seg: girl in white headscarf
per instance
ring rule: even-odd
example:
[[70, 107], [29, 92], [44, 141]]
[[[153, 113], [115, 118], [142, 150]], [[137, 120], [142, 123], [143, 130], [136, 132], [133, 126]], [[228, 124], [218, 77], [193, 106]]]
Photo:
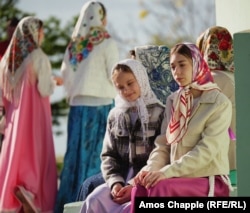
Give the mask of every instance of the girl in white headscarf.
[[83, 6], [73, 32], [68, 46], [66, 50], [64, 59], [61, 68], [67, 99], [70, 106], [68, 121], [68, 136], [66, 153], [64, 157], [64, 164], [60, 179], [60, 185], [57, 198], [57, 204], [55, 212], [59, 213], [63, 212], [64, 204], [75, 201], [81, 184], [87, 178], [100, 172], [100, 156], [105, 130], [108, 113], [113, 106], [113, 103], [116, 92], [111, 80], [111, 68], [119, 59], [119, 55], [117, 43], [110, 35], [106, 29], [107, 21], [106, 9], [102, 3], [95, 1], [88, 1]]
[[[141, 46], [137, 46], [132, 50], [129, 51], [129, 58], [135, 59], [141, 62], [145, 68], [147, 73], [150, 85], [157, 98], [165, 105], [167, 97], [173, 92], [178, 89], [178, 84], [175, 82], [171, 73], [169, 61], [170, 50], [167, 46], [161, 45], [162, 46], [154, 45], [145, 45]], [[80, 201], [85, 200], [89, 193], [96, 187], [104, 182], [104, 181], [102, 176], [100, 172], [99, 174], [92, 176], [84, 181], [79, 191], [77, 199]]]
[[112, 80], [118, 92], [115, 102], [115, 106], [109, 113], [106, 132], [101, 155], [102, 162], [101, 164], [102, 174], [106, 183], [99, 186], [89, 195], [83, 203], [81, 213], [94, 212], [102, 213], [119, 212], [129, 212], [130, 194], [132, 186], [128, 184], [130, 179], [134, 177], [141, 168], [146, 164], [149, 154], [154, 147], [154, 140], [161, 130], [161, 123], [163, 116], [164, 108], [161, 103], [156, 97], [150, 86], [147, 73], [144, 67], [139, 61], [131, 59], [127, 59], [121, 61], [114, 66]]
[[187, 43], [176, 44], [171, 50], [170, 59], [171, 72], [175, 80], [180, 86], [179, 90], [168, 97], [166, 105], [166, 116], [163, 122], [163, 126], [165, 126], [166, 133], [156, 138], [156, 147], [151, 153], [146, 165], [137, 175], [134, 179], [135, 186], [132, 193], [132, 203], [131, 212], [135, 212], [135, 197], [140, 196], [156, 196], [175, 197], [182, 196], [186, 197], [199, 196], [229, 196], [230, 182], [228, 177], [229, 171], [228, 152], [230, 139], [229, 138], [228, 129], [231, 121], [232, 111], [231, 101], [224, 95], [213, 81], [211, 73], [199, 50], [195, 44]]
[[52, 78], [51, 67], [49, 60], [40, 47], [43, 40], [43, 24], [40, 19], [33, 17], [25, 17], [19, 23], [14, 33], [10, 44], [0, 63], [1, 77], [1, 87], [5, 111], [6, 124], [5, 124], [3, 145], [0, 157], [0, 212], [53, 212], [56, 197], [57, 187], [57, 173], [52, 128], [51, 108], [49, 97], [53, 92], [54, 86], [60, 82]]

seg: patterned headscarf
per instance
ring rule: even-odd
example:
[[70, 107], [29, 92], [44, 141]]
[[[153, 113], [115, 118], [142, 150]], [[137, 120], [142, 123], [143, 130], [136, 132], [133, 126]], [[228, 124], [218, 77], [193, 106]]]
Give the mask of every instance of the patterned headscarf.
[[140, 61], [146, 69], [149, 79], [150, 85], [156, 96], [165, 106], [167, 97], [173, 92], [177, 90], [179, 87], [178, 85], [173, 78], [172, 74], [171, 74], [169, 58], [170, 53], [170, 49], [166, 46], [148, 45], [144, 46], [139, 46], [135, 47], [135, 51], [136, 59]]
[[215, 89], [219, 89], [217, 85], [213, 82], [213, 78], [207, 64], [204, 60], [199, 50], [195, 44], [187, 43], [177, 44], [178, 45], [186, 45], [190, 50], [192, 55], [193, 67], [193, 78], [192, 82], [188, 85], [184, 87], [180, 87], [180, 89], [176, 92], [178, 93], [173, 102], [172, 112], [172, 116], [166, 131], [167, 144], [177, 143], [180, 142], [182, 138], [186, 132], [189, 120], [191, 116], [193, 104], [193, 97], [190, 91], [191, 88], [203, 91], [208, 90]]
[[24, 69], [20, 69], [21, 65], [29, 54], [36, 49], [39, 48], [39, 44], [40, 40], [39, 33], [42, 26], [42, 21], [39, 19], [31, 16], [27, 16], [21, 20], [16, 28], [9, 46], [1, 62], [1, 85], [3, 89], [3, 93], [8, 100], [13, 100], [13, 97], [16, 97], [20, 91], [21, 82], [20, 81], [25, 71]]
[[136, 107], [138, 114], [142, 124], [144, 139], [146, 138], [147, 125], [149, 121], [149, 115], [146, 106], [152, 104], [157, 103], [162, 104], [157, 98], [150, 86], [150, 85], [147, 73], [145, 68], [139, 61], [132, 59], [126, 59], [121, 61], [120, 61], [116, 64], [115, 64], [113, 69], [112, 70], [112, 74], [114, 71], [115, 67], [119, 64], [127, 65], [131, 70], [135, 76], [136, 80], [137, 80], [140, 87], [141, 95], [135, 102], [129, 102], [122, 97], [118, 92], [118, 94], [115, 99], [115, 106], [118, 110], [119, 115], [115, 116], [118, 118], [121, 113], [125, 112], [128, 108], [132, 107]]
[[233, 45], [233, 40], [231, 35], [229, 31], [225, 28], [219, 26], [215, 26], [208, 29], [199, 36], [196, 42], [196, 43], [208, 64], [210, 70], [229, 71], [234, 72]]
[[105, 39], [110, 38], [110, 36], [104, 27], [102, 22], [105, 17], [105, 12], [102, 7], [100, 3], [95, 1], [90, 1], [83, 5], [83, 6], [71, 37], [71, 40], [68, 46], [70, 66], [71, 64], [73, 71], [76, 71], [79, 63], [83, 60], [88, 57], [95, 45], [101, 43]]

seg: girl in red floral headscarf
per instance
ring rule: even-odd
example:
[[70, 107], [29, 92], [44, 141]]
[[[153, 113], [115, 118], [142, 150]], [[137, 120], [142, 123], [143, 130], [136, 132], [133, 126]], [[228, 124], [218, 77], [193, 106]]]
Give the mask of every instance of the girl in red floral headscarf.
[[230, 176], [233, 184], [236, 184], [235, 174], [236, 166], [236, 144], [235, 137], [234, 133], [236, 133], [236, 120], [235, 97], [234, 62], [233, 45], [233, 39], [230, 33], [226, 28], [219, 26], [214, 26], [209, 28], [199, 36], [196, 43], [200, 50], [210, 69], [213, 76], [215, 82], [220, 88], [225, 95], [229, 98], [232, 103], [232, 118], [229, 131], [231, 139], [229, 150]]
[[51, 65], [49, 59], [42, 50], [41, 47], [44, 35], [43, 30], [43, 22], [35, 17], [29, 16], [22, 19], [17, 26], [13, 35], [9, 46], [0, 62], [0, 69], [1, 73], [0, 82], [5, 111], [4, 139], [0, 159], [0, 212], [42, 212], [53, 213], [57, 190], [57, 172], [52, 129], [51, 107], [49, 97], [53, 92], [56, 84], [60, 83], [61, 79], [52, 77]]

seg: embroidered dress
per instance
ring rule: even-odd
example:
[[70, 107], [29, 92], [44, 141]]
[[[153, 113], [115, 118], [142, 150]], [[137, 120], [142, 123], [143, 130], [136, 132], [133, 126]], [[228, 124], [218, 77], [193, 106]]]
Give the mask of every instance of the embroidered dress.
[[[3, 144], [0, 159], [0, 212], [20, 212], [22, 207], [14, 192], [18, 187], [29, 203], [36, 210], [33, 212], [53, 212], [57, 189], [57, 172], [52, 130], [52, 126], [51, 109], [49, 97], [52, 94], [55, 84], [51, 76], [51, 68], [49, 60], [38, 45], [39, 40], [37, 35], [38, 29], [38, 19], [31, 17], [27, 17], [21, 20], [13, 36], [12, 42], [9, 47], [0, 64], [1, 70], [1, 89], [3, 90], [4, 106], [6, 110], [5, 117], [6, 121]], [[13, 55], [14, 49], [16, 53]]]
[[67, 138], [67, 147], [64, 159], [64, 164], [60, 178], [60, 185], [58, 191], [55, 213], [62, 213], [65, 204], [76, 201], [77, 195], [80, 187], [85, 179], [100, 172], [100, 156], [106, 125], [108, 113], [113, 107], [113, 102], [116, 92], [111, 80], [111, 70], [114, 63], [118, 61], [119, 55], [117, 44], [109, 34], [102, 23], [106, 15], [101, 5], [95, 1], [88, 1], [83, 6], [65, 54], [61, 69], [66, 95], [70, 108], [68, 117]]

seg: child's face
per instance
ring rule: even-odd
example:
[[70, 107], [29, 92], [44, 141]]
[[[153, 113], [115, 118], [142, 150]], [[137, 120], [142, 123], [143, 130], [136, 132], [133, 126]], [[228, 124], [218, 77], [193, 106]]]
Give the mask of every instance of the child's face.
[[139, 98], [141, 93], [139, 84], [138, 83], [133, 73], [129, 72], [117, 72], [113, 77], [113, 82], [119, 93], [123, 98], [130, 102], [135, 101]]
[[174, 78], [177, 83], [182, 87], [187, 85], [191, 83], [192, 81], [192, 72], [193, 74], [192, 60], [183, 55], [176, 53], [175, 53], [171, 55], [170, 61], [171, 71]]

